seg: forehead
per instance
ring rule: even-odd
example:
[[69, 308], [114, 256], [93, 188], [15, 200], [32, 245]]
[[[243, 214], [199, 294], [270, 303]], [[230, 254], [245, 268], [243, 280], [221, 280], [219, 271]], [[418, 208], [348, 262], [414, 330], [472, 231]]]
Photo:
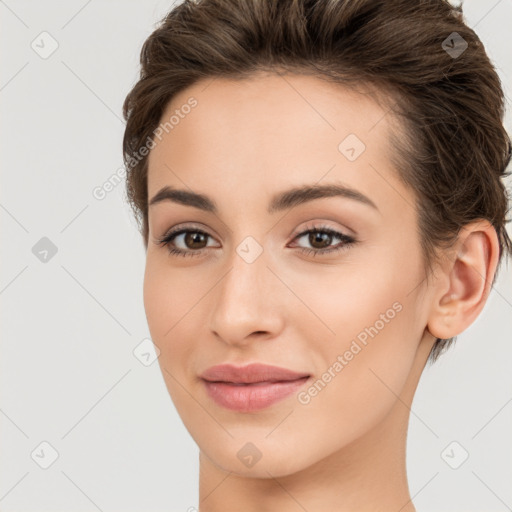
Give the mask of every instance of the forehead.
[[148, 194], [150, 198], [162, 187], [169, 184], [182, 188], [188, 187], [198, 191], [225, 190], [269, 192], [292, 185], [317, 182], [325, 176], [328, 181], [340, 180], [363, 189], [371, 188], [371, 181], [383, 180], [377, 176], [390, 174], [389, 144], [390, 116], [380, 98], [372, 89], [359, 87], [357, 91], [312, 76], [265, 74], [261, 73], [242, 80], [234, 80], [218, 77], [205, 79], [182, 91], [168, 104], [160, 120], [161, 134], [149, 155]]

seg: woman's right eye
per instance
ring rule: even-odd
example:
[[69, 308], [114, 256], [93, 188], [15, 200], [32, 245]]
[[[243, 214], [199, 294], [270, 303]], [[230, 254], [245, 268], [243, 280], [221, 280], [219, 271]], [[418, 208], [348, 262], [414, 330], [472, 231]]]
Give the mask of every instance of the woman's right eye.
[[[168, 246], [169, 253], [174, 255], [189, 256], [198, 256], [202, 254], [205, 247], [203, 244], [207, 239], [212, 237], [207, 233], [197, 229], [181, 229], [168, 233], [158, 240], [158, 244], [164, 246]], [[179, 245], [181, 243], [185, 247], [176, 247], [176, 240]], [[201, 245], [201, 247], [194, 247], [195, 244]]]

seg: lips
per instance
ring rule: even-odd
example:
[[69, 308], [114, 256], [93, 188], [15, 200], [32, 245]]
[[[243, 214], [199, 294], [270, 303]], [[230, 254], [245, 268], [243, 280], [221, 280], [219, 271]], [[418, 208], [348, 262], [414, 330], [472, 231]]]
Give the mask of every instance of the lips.
[[240, 368], [230, 364], [223, 364], [211, 367], [204, 372], [201, 376], [204, 380], [211, 382], [222, 382], [242, 385], [243, 384], [271, 383], [293, 381], [311, 376], [307, 373], [300, 373], [288, 369], [275, 366], [258, 363], [254, 363]]
[[241, 367], [225, 364], [211, 367], [201, 375], [207, 394], [216, 404], [224, 408], [243, 413], [257, 412], [289, 397], [303, 387], [310, 378], [309, 374], [296, 372], [288, 369], [256, 363]]

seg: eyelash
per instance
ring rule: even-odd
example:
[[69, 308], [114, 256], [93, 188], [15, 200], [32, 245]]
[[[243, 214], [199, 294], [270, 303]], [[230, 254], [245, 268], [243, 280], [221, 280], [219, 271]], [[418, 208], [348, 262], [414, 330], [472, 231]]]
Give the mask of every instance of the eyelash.
[[[300, 251], [308, 255], [312, 254], [313, 256], [334, 253], [345, 250], [356, 243], [356, 239], [350, 236], [332, 229], [326, 226], [312, 226], [303, 231], [295, 236], [293, 240], [297, 240], [310, 233], [324, 233], [340, 239], [342, 243], [337, 247], [325, 249], [312, 249], [299, 247]], [[188, 228], [182, 228], [168, 232], [161, 238], [157, 240], [158, 245], [167, 246], [178, 236], [185, 233], [198, 233], [206, 236], [211, 237], [208, 233], [200, 229]], [[168, 252], [174, 256], [192, 257], [201, 255], [205, 249], [195, 250], [183, 250], [168, 246]]]

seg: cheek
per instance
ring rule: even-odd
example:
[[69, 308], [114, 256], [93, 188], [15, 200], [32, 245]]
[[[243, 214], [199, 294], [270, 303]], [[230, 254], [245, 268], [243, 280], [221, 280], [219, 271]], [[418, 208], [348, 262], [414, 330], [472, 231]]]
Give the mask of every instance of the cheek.
[[171, 392], [173, 380], [169, 374], [175, 375], [174, 366], [184, 357], [180, 353], [180, 344], [176, 342], [181, 328], [186, 325], [185, 306], [189, 302], [186, 297], [188, 289], [183, 287], [165, 264], [160, 263], [156, 257], [147, 256], [143, 288], [143, 298], [148, 327], [153, 341], [160, 351], [158, 360], [165, 380]]
[[[327, 440], [322, 449], [331, 450], [333, 439], [341, 447], [360, 437], [373, 428], [392, 410], [405, 386], [414, 361], [417, 344], [411, 319], [413, 308], [402, 300], [393, 308], [386, 293], [380, 295], [375, 293], [360, 308], [347, 302], [345, 310], [329, 318], [337, 336], [329, 342], [319, 346], [320, 364], [316, 365], [317, 372], [310, 388], [306, 388], [299, 401], [300, 422], [311, 430], [322, 429], [322, 437]], [[387, 312], [387, 323], [378, 316]]]
[[422, 281], [422, 272], [419, 256], [414, 248], [410, 248], [407, 256], [404, 247], [400, 248], [400, 241], [391, 237], [385, 243], [375, 244], [367, 250], [358, 252], [357, 256], [347, 258], [347, 265], [340, 266], [338, 271], [322, 277], [316, 288], [309, 288], [316, 291], [310, 301], [317, 306], [320, 315], [330, 327], [339, 341], [338, 346], [349, 343], [356, 338], [363, 345], [373, 340], [384, 349], [397, 348], [401, 345], [408, 346], [407, 339], [414, 325], [414, 294], [409, 293]]
[[172, 319], [169, 315], [170, 310], [169, 305], [172, 300], [172, 293], [169, 293], [171, 289], [168, 286], [168, 280], [164, 271], [154, 262], [154, 258], [149, 255], [147, 255], [143, 287], [143, 298], [145, 311], [148, 325], [154, 341], [159, 342], [165, 333], [166, 328], [170, 328]]
[[[183, 361], [190, 361], [200, 342], [197, 331], [197, 326], [201, 324], [200, 318], [202, 317], [201, 302], [215, 281], [205, 275], [187, 268], [174, 267], [168, 261], [166, 255], [153, 253], [147, 256], [144, 276], [143, 291], [144, 306], [148, 325], [152, 339], [158, 347], [160, 351], [159, 361], [161, 366], [177, 377], [187, 368]], [[173, 380], [165, 371], [163, 377], [172, 384]]]
[[301, 308], [297, 308], [293, 322], [300, 326], [303, 338], [316, 341], [307, 348], [315, 362], [316, 377], [321, 380], [318, 386], [321, 396], [316, 405], [334, 403], [340, 405], [340, 411], [359, 411], [362, 418], [365, 406], [377, 407], [371, 414], [379, 415], [379, 410], [390, 406], [402, 389], [411, 369], [424, 326], [420, 325], [414, 294], [409, 294], [420, 281], [421, 272], [412, 258], [410, 262], [400, 261], [379, 266], [368, 264], [358, 270], [355, 265], [341, 269], [328, 275], [316, 274], [314, 279], [309, 278], [307, 283], [298, 278], [294, 288], [311, 310], [307, 313]]
[[160, 255], [154, 256], [147, 256], [143, 287], [143, 297], [148, 327], [153, 341], [160, 351], [158, 361], [164, 381], [173, 402], [180, 411], [187, 407], [187, 395], [182, 392], [179, 383], [185, 382], [187, 377], [185, 373], [187, 366], [183, 361], [190, 361], [194, 348], [191, 342], [194, 338], [192, 334], [186, 332], [193, 314], [192, 308], [199, 299], [193, 291], [194, 287], [185, 285], [181, 276], [162, 260]]
[[195, 304], [201, 291], [193, 281], [193, 274], [179, 269], [175, 269], [168, 263], [165, 255], [153, 253], [147, 256], [144, 276], [143, 291], [144, 306], [150, 331], [156, 339], [169, 338], [175, 329], [173, 326], [179, 322]]

